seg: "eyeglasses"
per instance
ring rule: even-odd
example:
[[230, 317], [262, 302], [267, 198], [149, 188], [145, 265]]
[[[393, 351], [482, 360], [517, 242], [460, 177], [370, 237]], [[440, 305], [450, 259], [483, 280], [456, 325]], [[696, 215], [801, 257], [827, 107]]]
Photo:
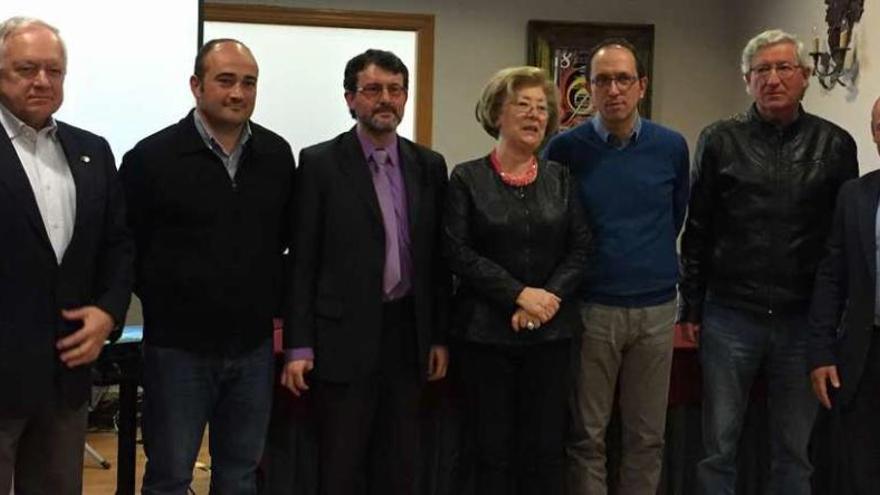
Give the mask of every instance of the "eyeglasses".
[[610, 87], [612, 83], [616, 83], [617, 87], [621, 91], [625, 91], [631, 88], [639, 78], [636, 76], [628, 74], [618, 74], [613, 76], [600, 74], [600, 75], [595, 76], [590, 80], [593, 85], [599, 88], [605, 89]]
[[789, 79], [795, 74], [796, 70], [802, 67], [801, 65], [788, 63], [780, 63], [776, 64], [764, 64], [750, 68], [750, 72], [760, 81], [766, 81], [774, 71], [781, 80]]
[[374, 99], [380, 97], [384, 91], [387, 91], [389, 96], [396, 99], [401, 97], [407, 93], [407, 88], [397, 84], [392, 84], [385, 86], [378, 84], [369, 84], [362, 87], [357, 87], [356, 91], [369, 99]]
[[516, 115], [521, 117], [526, 116], [534, 112], [534, 114], [540, 117], [547, 117], [549, 112], [548, 107], [544, 104], [533, 104], [527, 101], [514, 101], [509, 103], [513, 108]]

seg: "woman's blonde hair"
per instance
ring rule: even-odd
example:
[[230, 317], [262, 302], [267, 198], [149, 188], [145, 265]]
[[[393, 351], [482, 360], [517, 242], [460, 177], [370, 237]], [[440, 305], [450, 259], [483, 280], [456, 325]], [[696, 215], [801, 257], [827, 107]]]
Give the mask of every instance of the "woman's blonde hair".
[[533, 66], [508, 67], [499, 71], [492, 76], [483, 89], [475, 110], [477, 120], [489, 135], [497, 139], [499, 135], [498, 121], [504, 104], [516, 96], [516, 92], [524, 88], [539, 86], [543, 89], [547, 100], [548, 119], [545, 134], [545, 139], [556, 132], [559, 122], [559, 98], [557, 89], [544, 70]]

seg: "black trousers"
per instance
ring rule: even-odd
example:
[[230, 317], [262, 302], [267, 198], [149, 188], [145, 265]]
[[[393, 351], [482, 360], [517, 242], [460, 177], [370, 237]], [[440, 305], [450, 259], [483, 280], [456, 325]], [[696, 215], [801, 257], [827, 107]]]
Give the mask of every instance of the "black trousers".
[[373, 374], [355, 382], [343, 383], [315, 381], [315, 405], [319, 425], [320, 491], [321, 495], [414, 495], [416, 488], [416, 472], [418, 463], [419, 403], [426, 371], [418, 368], [414, 315], [411, 300], [406, 298], [398, 302], [386, 303], [383, 308], [383, 331], [379, 369]]
[[880, 492], [880, 331], [875, 327], [872, 342], [868, 351], [864, 369], [853, 400], [839, 412], [839, 428], [840, 432], [838, 462], [842, 462], [841, 471], [842, 476], [838, 477], [839, 488], [834, 493], [850, 495], [872, 495]]
[[519, 347], [468, 343], [462, 346], [462, 378], [466, 388], [469, 429], [474, 435], [475, 476], [473, 493], [483, 495], [555, 495], [564, 493], [564, 443], [567, 431], [569, 380], [570, 340]]

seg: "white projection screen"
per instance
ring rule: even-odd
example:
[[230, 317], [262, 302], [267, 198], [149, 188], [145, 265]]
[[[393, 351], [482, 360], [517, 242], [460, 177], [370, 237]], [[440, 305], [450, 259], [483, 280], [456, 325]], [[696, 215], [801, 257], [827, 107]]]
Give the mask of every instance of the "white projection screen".
[[68, 70], [65, 82], [65, 99], [56, 118], [104, 136], [110, 143], [118, 163], [123, 153], [144, 137], [180, 119], [194, 105], [188, 82], [198, 44], [199, 28], [199, 0], [1, 0], [0, 5], [0, 20], [15, 16], [37, 17], [59, 28], [68, 50]]
[[344, 100], [342, 83], [345, 64], [351, 58], [369, 48], [378, 48], [392, 51], [401, 58], [410, 71], [409, 94], [404, 117], [398, 130], [399, 134], [413, 140], [414, 132], [416, 81], [416, 33], [411, 31], [340, 28], [205, 21], [204, 26], [204, 40], [226, 37], [238, 39], [250, 47], [259, 65], [258, 95], [253, 119], [283, 136], [291, 145], [296, 157], [302, 148], [331, 138], [348, 129], [354, 124]]

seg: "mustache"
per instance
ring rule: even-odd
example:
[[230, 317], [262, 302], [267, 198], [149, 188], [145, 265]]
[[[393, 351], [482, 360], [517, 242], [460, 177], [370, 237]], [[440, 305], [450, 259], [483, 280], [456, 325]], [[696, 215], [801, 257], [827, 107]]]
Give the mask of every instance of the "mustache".
[[373, 110], [372, 115], [375, 115], [379, 113], [386, 112], [390, 112], [394, 114], [400, 120], [400, 115], [395, 107], [388, 105], [384, 104], [377, 107]]

